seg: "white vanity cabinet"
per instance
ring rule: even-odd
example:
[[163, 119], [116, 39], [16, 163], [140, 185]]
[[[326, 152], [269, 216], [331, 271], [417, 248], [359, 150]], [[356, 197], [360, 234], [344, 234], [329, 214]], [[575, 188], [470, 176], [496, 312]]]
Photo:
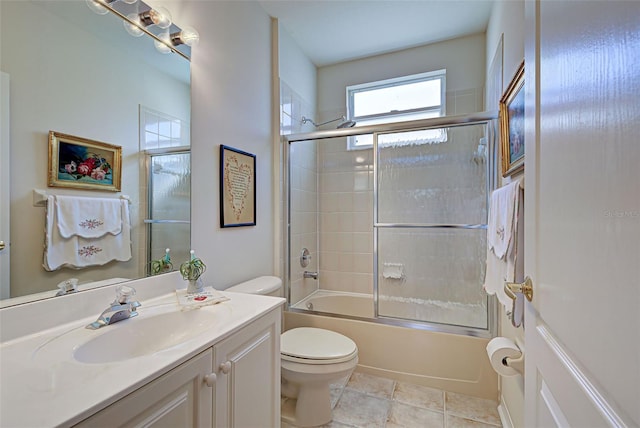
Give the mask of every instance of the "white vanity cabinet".
[[224, 428], [239, 427], [274, 427], [280, 425], [280, 343], [281, 313], [279, 309], [269, 312], [177, 367], [81, 422], [77, 427], [210, 427]]
[[208, 349], [163, 375], [78, 424], [76, 427], [88, 428], [107, 427], [212, 427], [212, 417], [211, 406], [213, 394], [213, 389], [205, 384], [205, 377], [212, 372], [212, 349]]
[[214, 346], [214, 366], [217, 378], [215, 389], [215, 407], [214, 424], [218, 428], [236, 427], [240, 428], [253, 427], [280, 427], [280, 352], [281, 314], [279, 310], [270, 313]]

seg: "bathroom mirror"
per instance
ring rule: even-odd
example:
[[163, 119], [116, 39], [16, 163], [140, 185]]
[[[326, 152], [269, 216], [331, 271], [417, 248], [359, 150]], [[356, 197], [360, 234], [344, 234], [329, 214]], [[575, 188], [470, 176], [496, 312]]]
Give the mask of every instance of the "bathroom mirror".
[[[58, 283], [77, 277], [81, 289], [139, 278], [148, 275], [150, 260], [164, 255], [164, 248], [170, 246], [174, 267], [180, 264], [178, 248], [189, 250], [190, 165], [188, 148], [190, 136], [190, 68], [188, 60], [174, 53], [160, 54], [149, 36], [133, 37], [126, 32], [121, 18], [112, 13], [99, 15], [91, 11], [84, 0], [66, 1], [37, 0], [0, 2], [0, 69], [9, 76], [9, 91], [3, 85], [1, 98], [10, 97], [8, 117], [11, 138], [1, 144], [10, 144], [10, 159], [2, 158], [0, 168], [10, 168], [10, 201], [2, 200], [0, 204], [10, 203], [10, 292], [5, 268], [1, 271], [2, 307], [55, 295]], [[130, 201], [132, 257], [128, 262], [114, 262], [78, 270], [65, 268], [48, 273], [43, 267], [45, 208], [34, 203], [34, 190], [43, 190], [44, 194], [107, 197], [127, 196]], [[47, 187], [48, 143], [49, 130], [122, 147], [122, 189], [120, 193]], [[153, 191], [150, 184], [156, 174], [166, 187], [166, 191]], [[172, 218], [175, 213], [161, 211], [163, 206], [182, 207], [177, 220]], [[150, 215], [163, 220], [156, 227], [163, 235], [152, 235], [155, 224], [149, 220]], [[163, 194], [163, 201], [151, 200], [157, 192]], [[167, 152], [167, 159], [158, 159]], [[156, 210], [150, 213], [149, 204]], [[157, 143], [169, 139], [168, 144]]]

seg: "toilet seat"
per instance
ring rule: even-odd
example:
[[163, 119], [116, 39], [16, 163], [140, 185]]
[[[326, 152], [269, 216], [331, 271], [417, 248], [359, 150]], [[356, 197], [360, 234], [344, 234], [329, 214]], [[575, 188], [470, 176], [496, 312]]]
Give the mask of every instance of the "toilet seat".
[[286, 331], [281, 336], [281, 356], [282, 360], [305, 364], [334, 364], [348, 361], [356, 357], [358, 352], [356, 344], [350, 338], [335, 332], [323, 329], [306, 327], [302, 327]]

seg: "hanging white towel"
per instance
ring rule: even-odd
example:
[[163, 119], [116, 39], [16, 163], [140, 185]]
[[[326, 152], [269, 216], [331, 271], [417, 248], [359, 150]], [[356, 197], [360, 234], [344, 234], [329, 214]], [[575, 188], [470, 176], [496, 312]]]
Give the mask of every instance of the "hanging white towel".
[[102, 198], [67, 196], [60, 195], [56, 197], [56, 211], [57, 224], [60, 234], [63, 238], [69, 238], [75, 236], [86, 238], [98, 238], [108, 234], [117, 235], [122, 231], [123, 219], [121, 205], [121, 200], [113, 198]]
[[489, 214], [487, 234], [487, 254], [485, 280], [483, 287], [489, 295], [496, 295], [500, 303], [511, 313], [514, 302], [504, 293], [504, 282], [514, 282], [521, 277], [524, 265], [523, 259], [524, 215], [524, 203], [523, 194], [520, 188], [520, 180], [516, 180], [503, 188], [497, 190], [492, 193]]
[[111, 261], [127, 261], [131, 259], [131, 229], [128, 200], [117, 200], [119, 207], [119, 217], [123, 220], [121, 231], [117, 236], [110, 233], [98, 238], [84, 238], [74, 235], [69, 238], [65, 238], [61, 236], [57, 222], [56, 196], [47, 196], [46, 232], [44, 258], [44, 267], [47, 271], [51, 271], [66, 267], [79, 269], [91, 266], [103, 265]]
[[495, 254], [498, 258], [503, 258], [507, 251], [515, 233], [514, 225], [516, 214], [516, 207], [518, 194], [520, 189], [519, 184], [519, 179], [491, 192], [490, 206], [488, 219], [487, 240], [489, 248], [493, 250]]

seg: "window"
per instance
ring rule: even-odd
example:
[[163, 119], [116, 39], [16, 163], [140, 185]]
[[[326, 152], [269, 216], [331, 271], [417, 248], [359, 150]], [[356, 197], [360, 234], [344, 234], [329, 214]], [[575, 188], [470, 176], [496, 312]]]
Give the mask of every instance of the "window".
[[[357, 126], [362, 126], [386, 123], [416, 120], [437, 117], [445, 115], [445, 105], [446, 69], [435, 71], [346, 87], [348, 118], [357, 122]], [[411, 133], [414, 139], [410, 141], [394, 141], [396, 145], [438, 143], [446, 140], [446, 133], [442, 128]], [[372, 147], [372, 134], [348, 137], [348, 150], [368, 148]]]

